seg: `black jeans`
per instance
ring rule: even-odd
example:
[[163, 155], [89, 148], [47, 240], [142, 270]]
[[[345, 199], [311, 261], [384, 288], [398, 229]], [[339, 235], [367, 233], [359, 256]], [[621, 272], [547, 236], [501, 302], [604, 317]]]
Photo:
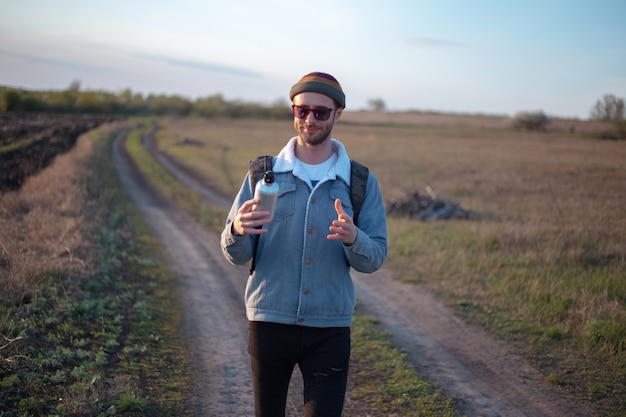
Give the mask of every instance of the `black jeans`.
[[251, 365], [253, 381], [256, 417], [284, 417], [289, 383], [294, 367], [298, 364], [304, 380], [304, 417], [341, 417], [347, 382], [350, 353], [350, 327], [318, 328], [262, 322], [249, 321], [249, 340], [248, 351], [251, 356]]

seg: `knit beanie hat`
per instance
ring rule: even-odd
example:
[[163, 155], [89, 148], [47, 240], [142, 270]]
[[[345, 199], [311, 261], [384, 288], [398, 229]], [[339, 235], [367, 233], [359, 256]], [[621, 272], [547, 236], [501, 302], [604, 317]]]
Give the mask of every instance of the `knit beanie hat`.
[[293, 97], [303, 92], [316, 92], [327, 96], [333, 99], [340, 107], [345, 108], [345, 95], [338, 81], [331, 75], [320, 72], [312, 72], [302, 77], [290, 90], [290, 99], [293, 100]]

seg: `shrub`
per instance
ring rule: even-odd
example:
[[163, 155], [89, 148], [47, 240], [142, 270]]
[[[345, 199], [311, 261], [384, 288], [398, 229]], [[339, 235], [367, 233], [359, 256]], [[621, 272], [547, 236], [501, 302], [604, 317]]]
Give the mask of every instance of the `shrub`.
[[531, 131], [545, 131], [551, 120], [547, 115], [541, 111], [536, 112], [521, 112], [517, 113], [513, 119], [513, 123], [512, 124], [515, 129], [523, 129]]

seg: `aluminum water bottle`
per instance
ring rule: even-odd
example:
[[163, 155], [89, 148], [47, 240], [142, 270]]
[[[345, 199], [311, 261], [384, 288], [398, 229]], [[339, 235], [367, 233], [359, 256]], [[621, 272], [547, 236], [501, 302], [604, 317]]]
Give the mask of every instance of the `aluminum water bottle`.
[[270, 219], [273, 219], [274, 213], [279, 187], [277, 183], [275, 183], [275, 179], [272, 171], [266, 171], [263, 178], [256, 184], [254, 197], [261, 202], [254, 209], [258, 211], [266, 211], [270, 212]]

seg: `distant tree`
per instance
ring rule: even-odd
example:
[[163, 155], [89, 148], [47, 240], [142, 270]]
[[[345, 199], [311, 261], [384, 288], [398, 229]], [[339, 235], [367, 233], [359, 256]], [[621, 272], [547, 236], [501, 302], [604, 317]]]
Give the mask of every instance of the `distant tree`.
[[25, 111], [40, 111], [45, 110], [45, 102], [42, 98], [42, 94], [40, 93], [30, 91], [28, 92], [24, 92], [21, 96], [19, 107], [14, 110]]
[[87, 90], [81, 91], [79, 81], [74, 81], [68, 89], [56, 91], [30, 91], [0, 86], [0, 112], [11, 111], [26, 111], [116, 114], [135, 115], [157, 115], [180, 116], [196, 115], [206, 117], [249, 118], [271, 118], [278, 119], [291, 117], [289, 103], [281, 99], [269, 105], [239, 101], [228, 101], [220, 94], [191, 101], [184, 97], [176, 95], [150, 95], [144, 98], [142, 94], [134, 93], [129, 88], [116, 93], [103, 91]]
[[367, 101], [367, 105], [368, 109], [369, 110], [377, 112], [382, 112], [386, 110], [386, 105], [383, 99], [381, 98], [376, 98], [372, 99], [368, 99]]
[[607, 94], [597, 101], [590, 114], [591, 119], [611, 122], [614, 128], [614, 132], [606, 132], [602, 134], [602, 138], [615, 139], [626, 139], [626, 129], [625, 108], [624, 99], [611, 94]]
[[521, 112], [517, 113], [513, 119], [513, 123], [512, 124], [515, 129], [522, 129], [534, 131], [545, 131], [551, 120], [543, 111], [539, 111], [535, 112]]
[[18, 110], [20, 105], [21, 99], [20, 93], [16, 90], [7, 88], [0, 89], [0, 111], [13, 111]]
[[50, 91], [46, 96], [46, 104], [49, 109], [53, 111], [64, 112], [73, 111], [77, 100], [77, 91], [68, 89], [63, 91]]
[[227, 102], [221, 94], [217, 94], [212, 96], [203, 98], [197, 98], [193, 105], [193, 110], [195, 114], [205, 117], [214, 117], [225, 116], [227, 107]]
[[146, 98], [145, 103], [150, 112], [157, 115], [168, 115], [185, 116], [189, 114], [192, 108], [192, 105], [190, 101], [180, 96], [175, 95], [169, 96], [163, 94], [157, 95], [151, 95]]
[[75, 105], [77, 109], [82, 112], [96, 112], [100, 111], [101, 107], [101, 103], [100, 96], [97, 91], [86, 91], [79, 94], [76, 100]]
[[625, 113], [624, 100], [623, 98], [619, 98], [611, 94], [606, 94], [600, 99], [595, 104], [591, 111], [591, 119], [598, 120], [615, 121], [624, 120]]
[[133, 114], [141, 114], [147, 112], [147, 107], [146, 109], [145, 101], [142, 94], [138, 93], [135, 93], [129, 103], [129, 107], [128, 110]]
[[68, 88], [69, 91], [77, 92], [79, 91], [81, 86], [81, 82], [78, 80], [73, 80], [70, 84]]
[[274, 119], [287, 119], [291, 118], [291, 111], [290, 104], [284, 98], [279, 98], [273, 103], [271, 105], [268, 110], [268, 116]]
[[133, 97], [133, 94], [131, 88], [127, 88], [117, 93], [117, 101], [123, 108], [127, 108], [130, 104]]

